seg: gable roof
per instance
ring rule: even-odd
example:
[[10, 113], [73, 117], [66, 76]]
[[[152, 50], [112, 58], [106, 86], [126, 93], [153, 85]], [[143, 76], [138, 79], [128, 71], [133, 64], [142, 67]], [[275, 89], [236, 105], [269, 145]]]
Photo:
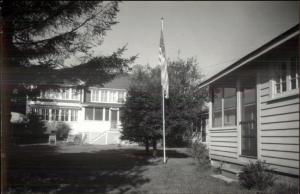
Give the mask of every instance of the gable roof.
[[235, 62], [211, 77], [199, 84], [199, 87], [202, 88], [212, 83], [228, 74], [233, 71], [245, 65], [249, 62], [253, 60], [274, 48], [280, 45], [290, 39], [299, 35], [299, 24], [296, 25], [285, 32], [273, 39], [257, 49], [245, 56]]

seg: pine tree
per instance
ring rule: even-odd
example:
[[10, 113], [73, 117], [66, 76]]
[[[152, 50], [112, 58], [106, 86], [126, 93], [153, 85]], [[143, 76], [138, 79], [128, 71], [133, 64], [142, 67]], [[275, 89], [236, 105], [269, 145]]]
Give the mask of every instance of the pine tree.
[[[119, 10], [118, 8], [119, 2], [115, 1], [111, 2], [103, 1], [27, 1], [1, 0], [0, 5], [1, 16], [0, 21], [1, 51], [0, 55], [1, 69], [1, 99], [2, 111], [1, 119], [2, 123], [1, 144], [2, 152], [5, 156], [10, 137], [10, 118], [12, 94], [14, 89], [25, 90], [17, 93], [27, 94], [31, 91], [33, 95], [41, 88], [36, 88], [32, 91], [31, 85], [44, 85], [54, 88], [63, 83], [67, 82], [75, 85], [81, 82], [82, 88], [96, 83], [101, 84], [113, 78], [116, 74], [120, 73], [133, 61], [135, 57], [125, 58], [122, 57], [125, 47], [119, 49], [110, 56], [102, 56], [92, 57], [91, 48], [102, 44], [106, 31], [110, 30], [113, 25], [117, 24], [116, 17]], [[80, 57], [81, 60], [77, 66], [66, 67], [65, 60], [75, 55]], [[6, 163], [1, 164], [1, 177], [6, 177]], [[5, 187], [5, 180], [3, 180], [2, 192]]]

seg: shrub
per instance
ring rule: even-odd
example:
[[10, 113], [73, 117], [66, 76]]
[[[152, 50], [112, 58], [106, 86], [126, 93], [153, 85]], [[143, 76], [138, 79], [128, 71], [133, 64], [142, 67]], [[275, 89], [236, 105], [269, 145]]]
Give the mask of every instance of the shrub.
[[191, 144], [190, 153], [191, 151], [192, 156], [196, 159], [200, 166], [201, 167], [205, 168], [210, 167], [210, 163], [209, 154], [208, 150], [205, 144], [201, 143], [199, 140], [197, 140]]
[[63, 140], [67, 138], [69, 133], [71, 129], [68, 124], [64, 123], [58, 123], [56, 126], [56, 134], [57, 140]]
[[273, 185], [276, 178], [274, 174], [269, 171], [273, 170], [263, 161], [258, 160], [258, 161], [254, 163], [252, 162], [242, 168], [242, 172], [239, 174], [239, 178], [240, 184], [244, 187], [248, 189], [255, 188], [259, 190], [263, 190], [267, 188], [268, 187]]
[[29, 115], [28, 113], [28, 121], [26, 124], [25, 122], [21, 123], [13, 123], [12, 126], [12, 130], [14, 141], [19, 144], [34, 143], [38, 143], [47, 142], [47, 135], [45, 134], [47, 127], [46, 129], [45, 123], [41, 120], [40, 116], [34, 113], [30, 113]]

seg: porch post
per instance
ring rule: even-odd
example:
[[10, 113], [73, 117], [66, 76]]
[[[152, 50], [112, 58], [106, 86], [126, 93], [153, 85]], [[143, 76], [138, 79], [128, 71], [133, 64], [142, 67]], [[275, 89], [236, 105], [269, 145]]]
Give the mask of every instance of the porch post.
[[261, 127], [261, 96], [260, 98], [261, 92], [260, 75], [259, 71], [257, 71], [256, 74], [256, 89], [257, 101], [256, 99], [257, 105], [257, 137], [257, 158], [260, 159], [261, 159]]
[[237, 81], [236, 85], [237, 89], [237, 134], [238, 139], [237, 140], [238, 144], [237, 148], [238, 146], [238, 156], [241, 155], [241, 124], [240, 126], [241, 118], [241, 87], [240, 78], [238, 78]]
[[208, 118], [209, 116], [208, 121], [208, 129], [206, 130], [207, 132], [206, 136], [207, 140], [207, 142], [210, 142], [210, 136], [209, 138], [210, 132], [209, 128], [210, 130], [212, 127], [212, 118], [213, 120], [212, 115], [212, 100], [211, 91], [212, 87], [210, 86], [208, 87], [209, 97], [209, 104], [208, 102], [209, 113]]

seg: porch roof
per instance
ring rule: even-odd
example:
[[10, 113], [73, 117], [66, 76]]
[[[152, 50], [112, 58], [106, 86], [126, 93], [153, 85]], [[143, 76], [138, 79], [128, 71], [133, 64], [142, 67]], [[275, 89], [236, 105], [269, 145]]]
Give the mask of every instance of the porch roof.
[[199, 84], [199, 87], [202, 88], [209, 85], [214, 82], [234, 71], [241, 67], [246, 65], [247, 64], [260, 56], [285, 42], [290, 39], [299, 35], [299, 24], [296, 25], [285, 32], [273, 39], [257, 49], [243, 57], [227, 67], [211, 77]]

